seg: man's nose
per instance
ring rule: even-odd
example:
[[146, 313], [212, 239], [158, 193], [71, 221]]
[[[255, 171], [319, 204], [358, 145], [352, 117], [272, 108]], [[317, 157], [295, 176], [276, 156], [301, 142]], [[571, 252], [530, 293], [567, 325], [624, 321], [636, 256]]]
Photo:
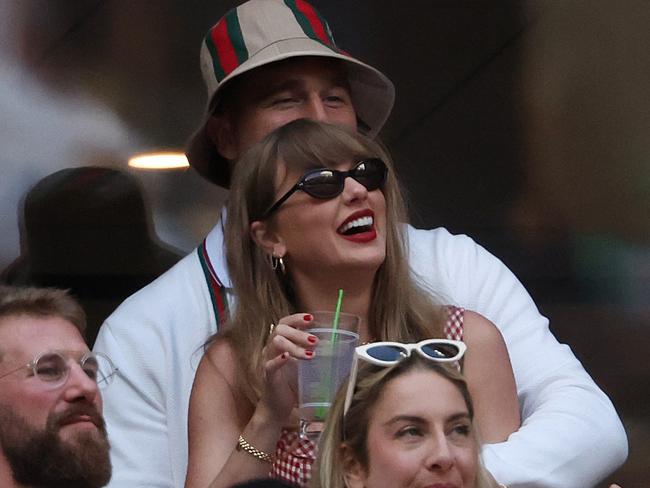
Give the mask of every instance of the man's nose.
[[305, 117], [311, 119], [311, 120], [327, 122], [329, 121], [328, 117], [328, 113], [324, 103], [320, 96], [321, 95], [313, 94], [308, 97], [305, 109]]
[[94, 378], [89, 377], [88, 375], [78, 363], [75, 363], [70, 365], [68, 380], [64, 386], [65, 388], [65, 396], [66, 400], [71, 402], [83, 399], [90, 402], [94, 402], [99, 394], [99, 389], [97, 383]]

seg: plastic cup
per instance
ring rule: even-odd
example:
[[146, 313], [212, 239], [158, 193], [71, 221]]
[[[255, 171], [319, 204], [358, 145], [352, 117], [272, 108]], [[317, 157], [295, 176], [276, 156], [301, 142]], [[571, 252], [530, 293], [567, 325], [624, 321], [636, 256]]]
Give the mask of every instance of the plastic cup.
[[316, 441], [322, 432], [324, 421], [328, 411], [341, 384], [348, 378], [355, 348], [358, 344], [359, 339], [358, 330], [360, 318], [353, 314], [340, 313], [337, 329], [333, 328], [335, 312], [312, 312], [313, 317], [312, 326], [305, 330], [311, 334], [317, 336], [319, 340], [314, 350], [314, 357], [309, 360], [301, 360], [298, 364], [298, 381], [300, 428], [299, 432], [301, 438], [307, 438]]

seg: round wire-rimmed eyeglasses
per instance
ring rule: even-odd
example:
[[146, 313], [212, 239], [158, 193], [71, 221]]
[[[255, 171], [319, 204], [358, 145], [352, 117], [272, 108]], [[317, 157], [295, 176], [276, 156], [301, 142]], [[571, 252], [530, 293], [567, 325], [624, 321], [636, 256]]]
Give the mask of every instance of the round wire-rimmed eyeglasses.
[[46, 351], [35, 356], [33, 360], [1, 375], [0, 380], [25, 368], [29, 368], [32, 374], [44, 383], [50, 389], [58, 388], [65, 384], [69, 376], [71, 366], [69, 362], [73, 361], [78, 364], [86, 375], [97, 384], [100, 389], [105, 389], [112, 381], [118, 370], [113, 364], [109, 357], [101, 353], [90, 352], [58, 351]]

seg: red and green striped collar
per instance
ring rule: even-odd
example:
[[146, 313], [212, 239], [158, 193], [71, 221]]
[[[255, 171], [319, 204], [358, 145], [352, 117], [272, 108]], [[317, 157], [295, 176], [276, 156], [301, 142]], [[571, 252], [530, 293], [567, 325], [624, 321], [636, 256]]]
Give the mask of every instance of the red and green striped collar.
[[206, 281], [217, 326], [221, 326], [226, 321], [228, 313], [228, 307], [225, 292], [225, 288], [217, 275], [208, 254], [206, 243], [207, 239], [205, 239], [197, 249], [198, 256]]

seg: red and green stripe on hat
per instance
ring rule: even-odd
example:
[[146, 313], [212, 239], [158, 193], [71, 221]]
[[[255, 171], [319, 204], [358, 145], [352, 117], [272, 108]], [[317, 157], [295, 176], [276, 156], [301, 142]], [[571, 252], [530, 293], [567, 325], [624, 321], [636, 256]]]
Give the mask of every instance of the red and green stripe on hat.
[[328, 24], [315, 8], [304, 0], [253, 0], [229, 11], [208, 33], [204, 41], [211, 58], [214, 75], [218, 84], [234, 70], [261, 50], [270, 46], [275, 42], [288, 39], [307, 38], [318, 42], [338, 52]]

